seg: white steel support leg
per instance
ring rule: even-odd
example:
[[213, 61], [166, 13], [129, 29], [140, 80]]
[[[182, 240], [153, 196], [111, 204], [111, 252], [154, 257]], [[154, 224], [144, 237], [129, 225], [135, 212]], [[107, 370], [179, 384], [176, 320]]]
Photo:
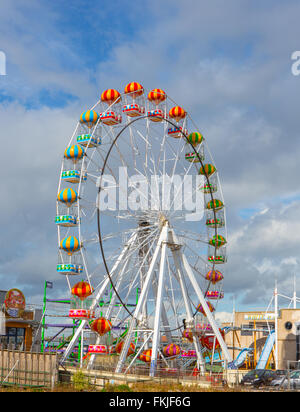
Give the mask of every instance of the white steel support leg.
[[213, 330], [215, 335], [219, 342], [225, 359], [228, 362], [232, 362], [232, 359], [225, 342], [221, 334], [213, 316], [208, 306], [201, 289], [198, 284], [193, 272], [184, 254], [180, 255], [182, 256], [183, 265], [191, 282], [193, 287], [202, 306], [206, 316]]
[[[72, 351], [82, 331], [85, 327], [88, 321], [83, 320], [77, 329], [72, 339], [66, 349], [64, 353], [60, 362], [61, 364], [65, 361]], [[117, 270], [122, 262], [123, 258], [124, 260], [136, 238], [136, 233], [134, 233], [129, 240], [127, 244], [123, 249], [111, 271], [110, 276], [114, 277], [117, 272]], [[101, 298], [105, 290], [110, 283], [110, 279], [108, 275], [98, 292], [91, 305], [90, 310], [94, 310]]]
[[[183, 298], [187, 317], [187, 324], [192, 324], [195, 328], [193, 315], [190, 302], [188, 297], [186, 285], [182, 274], [182, 270], [180, 266], [180, 261], [178, 257], [178, 251], [171, 247], [174, 263], [175, 263], [176, 271], [180, 285]], [[193, 342], [197, 356], [197, 367], [200, 368], [201, 374], [205, 374], [205, 363], [202, 354], [199, 341], [193, 333]]]
[[67, 347], [65, 352], [64, 353], [60, 362], [61, 363], [63, 363], [67, 357], [68, 357], [76, 343], [81, 335], [81, 332], [85, 327], [87, 323], [87, 321], [86, 320], [82, 320], [80, 324], [77, 328], [72, 339]]
[[152, 332], [148, 334], [148, 336], [144, 342], [141, 346], [136, 354], [127, 368], [125, 372], [126, 375], [127, 372], [135, 361], [142, 351], [146, 346], [148, 341], [152, 336], [153, 332]]
[[[220, 344], [224, 357], [227, 362], [231, 362], [232, 360], [231, 356], [229, 352], [226, 344], [221, 334], [213, 316], [209, 308], [205, 299], [202, 291], [198, 284], [193, 272], [184, 254], [179, 250], [179, 255], [181, 258], [183, 265], [188, 277], [189, 278], [199, 300], [204, 310], [206, 316]], [[172, 231], [174, 240], [176, 243], [178, 242], [174, 231]]]
[[[117, 291], [120, 290], [123, 281], [124, 275], [124, 274], [126, 271], [130, 262], [130, 258], [131, 257], [127, 258], [125, 263], [124, 263], [120, 273], [115, 287]], [[117, 296], [116, 292], [115, 294], [114, 292], [111, 298], [109, 306], [106, 311], [105, 316], [106, 319], [110, 319], [112, 314], [113, 308], [115, 304]]]
[[81, 333], [81, 338], [80, 353], [80, 367], [82, 370], [83, 362], [83, 357], [84, 341], [84, 331], [82, 328]]
[[132, 335], [136, 326], [137, 322], [138, 321], [142, 320], [142, 309], [145, 301], [146, 301], [156, 262], [162, 245], [163, 239], [166, 239], [166, 230], [165, 226], [162, 230], [155, 250], [147, 273], [145, 279], [141, 293], [131, 321], [129, 329], [126, 337], [124, 343], [119, 359], [116, 369], [116, 373], [120, 373], [125, 362], [128, 351], [131, 341]]
[[[169, 323], [167, 316], [166, 309], [163, 301], [162, 303], [162, 311], [161, 315], [162, 319], [162, 323], [164, 327], [165, 334], [168, 342], [171, 343], [171, 338], [172, 338], [170, 330], [171, 329]], [[157, 278], [156, 273], [154, 276], [155, 278], [152, 285], [153, 291], [156, 296], [157, 294]]]
[[275, 283], [274, 297], [275, 315], [275, 368], [278, 369], [278, 295], [277, 284], [277, 280]]
[[[130, 261], [130, 256], [126, 261], [121, 271], [120, 276], [117, 282], [116, 286], [116, 290], [119, 290], [121, 283], [122, 283], [124, 274], [127, 269], [128, 265]], [[110, 304], [106, 311], [105, 316], [106, 319], [110, 319], [114, 304], [115, 304], [116, 299], [117, 295], [114, 293], [110, 302]], [[87, 369], [91, 369], [95, 360], [96, 354], [92, 354], [88, 363], [88, 365]], [[101, 338], [99, 335], [96, 340], [96, 345], [100, 344], [100, 340]]]
[[[141, 266], [140, 273], [140, 287], [142, 290], [144, 282], [145, 275], [146, 277], [145, 268], [145, 263], [143, 258], [142, 268]], [[148, 318], [147, 315], [147, 301], [145, 298], [144, 304], [142, 308], [142, 317], [144, 325], [145, 326], [146, 326]], [[147, 335], [147, 333], [144, 333], [144, 337], [143, 339], [148, 342]], [[144, 348], [147, 349], [147, 347]]]
[[[110, 275], [111, 277], [115, 277], [116, 274], [119, 267], [127, 257], [127, 253], [128, 254], [136, 239], [137, 234], [135, 233], [134, 233], [129, 240], [127, 244], [123, 249], [112, 269]], [[110, 282], [110, 277], [109, 279], [108, 275], [103, 284], [96, 296], [91, 306], [91, 309], [95, 309], [95, 308], [102, 297], [103, 294], [107, 286], [108, 286]]]
[[166, 230], [165, 237], [162, 241], [162, 245], [159, 274], [157, 291], [156, 302], [156, 307], [154, 323], [154, 329], [152, 347], [152, 351], [150, 369], [150, 376], [154, 377], [157, 366], [158, 349], [160, 341], [160, 326], [162, 306], [163, 292], [163, 287], [166, 259], [167, 235], [168, 226], [166, 223], [165, 230]]

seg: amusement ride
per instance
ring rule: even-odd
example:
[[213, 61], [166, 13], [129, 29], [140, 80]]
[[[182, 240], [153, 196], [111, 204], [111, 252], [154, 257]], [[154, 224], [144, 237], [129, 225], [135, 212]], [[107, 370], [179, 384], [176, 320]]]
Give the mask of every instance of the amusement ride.
[[207, 357], [218, 350], [222, 352], [222, 360], [228, 363], [232, 360], [224, 340], [224, 336], [215, 319], [218, 303], [223, 297], [223, 279], [227, 240], [225, 206], [217, 168], [207, 146], [207, 141], [184, 108], [180, 107], [161, 89], [145, 90], [137, 81], [127, 84], [122, 93], [114, 89], [105, 90], [96, 104], [82, 113], [63, 155], [57, 195], [56, 219], [58, 238], [58, 257], [57, 272], [65, 277], [71, 298], [69, 317], [78, 321], [78, 326], [62, 356], [61, 363], [67, 360], [79, 339], [89, 347], [88, 368], [93, 369], [97, 354], [104, 354], [115, 357], [115, 372], [126, 373], [133, 366], [142, 364], [149, 369], [149, 375], [154, 376], [159, 368], [186, 367], [189, 353], [200, 373], [204, 373]]

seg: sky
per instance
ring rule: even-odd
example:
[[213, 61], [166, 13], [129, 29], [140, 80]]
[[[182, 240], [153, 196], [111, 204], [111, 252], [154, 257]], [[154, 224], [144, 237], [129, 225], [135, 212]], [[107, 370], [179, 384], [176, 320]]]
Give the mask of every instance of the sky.
[[53, 280], [55, 287], [48, 293], [61, 296], [67, 288], [55, 271], [57, 258], [57, 235], [54, 223], [55, 203], [62, 154], [75, 127], [79, 114], [98, 100], [101, 92], [110, 87], [122, 90], [129, 81], [138, 81], [147, 89], [158, 87], [166, 90], [169, 96], [188, 111], [205, 136], [219, 171], [227, 212], [228, 244], [228, 261], [224, 275], [225, 300], [219, 306], [221, 312], [231, 312], [233, 299], [237, 310], [265, 309], [272, 297], [275, 280], [281, 293], [292, 296], [295, 275], [298, 295], [300, 295], [300, 196], [299, 177], [300, 141], [299, 135], [300, 77], [292, 74], [292, 52], [300, 50], [299, 5], [297, 0], [278, 1], [240, 0], [183, 1], [175, 0], [132, 2], [125, 0], [86, 2], [79, 0], [53, 0], [49, 2], [42, 0], [0, 0], [0, 50], [6, 55], [6, 76], [0, 76], [0, 116], [2, 152], [1, 173], [0, 289], [18, 288], [24, 291], [28, 301], [41, 302], [45, 280]]

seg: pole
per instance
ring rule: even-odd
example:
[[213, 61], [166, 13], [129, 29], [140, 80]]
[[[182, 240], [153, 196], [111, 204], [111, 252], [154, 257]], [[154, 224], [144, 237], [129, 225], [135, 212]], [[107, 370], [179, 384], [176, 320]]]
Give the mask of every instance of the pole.
[[[221, 347], [224, 358], [227, 362], [232, 362], [232, 358], [230, 354], [226, 344], [222, 336], [215, 320], [212, 314], [209, 309], [203, 293], [199, 286], [197, 281], [192, 270], [184, 253], [180, 249], [179, 255], [186, 273], [191, 282], [192, 286], [193, 287], [200, 302], [203, 307], [206, 316], [212, 328]], [[172, 230], [174, 240], [178, 243], [174, 230]]]
[[[79, 337], [82, 329], [86, 326], [87, 322], [86, 320], [83, 320], [77, 329], [73, 337], [65, 351], [60, 361], [60, 365], [65, 361], [71, 352]], [[127, 254], [136, 238], [136, 234], [134, 234], [129, 240], [127, 244], [119, 256], [114, 266], [111, 271], [110, 276], [115, 276], [120, 265], [124, 258]], [[95, 309], [96, 305], [97, 307], [107, 286], [111, 283], [109, 276], [107, 276], [92, 303], [90, 309], [91, 310]]]
[[232, 317], [232, 344], [233, 348], [232, 353], [233, 359], [235, 359], [235, 329], [234, 331], [235, 323], [235, 295], [233, 295], [232, 300], [233, 300]]
[[78, 350], [77, 357], [79, 364], [80, 362], [81, 346], [82, 333], [80, 333], [80, 336], [78, 340]]
[[[136, 307], [138, 304], [139, 297], [139, 293], [140, 291], [138, 286], [136, 289]], [[135, 335], [135, 345], [137, 345], [138, 339], [138, 333], [136, 330]], [[129, 324], [128, 327], [129, 329]]]
[[84, 342], [84, 331], [83, 328], [81, 332], [80, 347], [80, 367], [82, 370], [83, 364], [83, 358]]
[[254, 319], [254, 368], [256, 368], [257, 362], [257, 347], [256, 342], [257, 344], [256, 335], [256, 322]]
[[294, 273], [294, 285], [293, 300], [293, 308], [296, 309], [296, 299], [297, 301], [296, 292], [296, 277]]
[[126, 359], [127, 354], [131, 340], [132, 335], [135, 327], [138, 321], [140, 322], [143, 318], [142, 313], [142, 307], [144, 303], [147, 298], [148, 292], [152, 278], [153, 273], [160, 250], [162, 246], [162, 242], [167, 239], [167, 229], [165, 225], [160, 234], [156, 248], [152, 257], [151, 263], [148, 269], [140, 295], [138, 303], [136, 307], [132, 318], [130, 322], [130, 326], [121, 352], [117, 366], [115, 372], [119, 374], [122, 370], [123, 365]]
[[156, 302], [156, 308], [154, 322], [154, 329], [152, 345], [152, 352], [150, 370], [150, 376], [154, 377], [156, 372], [157, 364], [158, 349], [160, 341], [161, 336], [160, 335], [160, 323], [162, 307], [164, 276], [166, 260], [166, 249], [167, 235], [168, 233], [166, 229], [165, 239], [163, 239], [161, 254], [159, 275], [157, 291]]
[[[171, 246], [171, 249], [178, 279], [179, 282], [187, 316], [186, 322], [189, 328], [194, 329], [195, 325], [190, 302], [188, 296], [187, 288], [182, 273], [182, 268], [180, 265], [180, 259], [177, 254], [178, 254], [178, 250], [175, 243], [171, 231], [169, 242]], [[203, 358], [200, 346], [199, 339], [193, 333], [193, 341], [197, 356], [197, 368], [200, 368], [201, 374], [205, 374], [205, 362]]]
[[278, 367], [278, 298], [277, 283], [277, 279], [275, 282], [274, 298], [275, 312], [275, 368], [277, 371]]
[[42, 325], [41, 342], [41, 352], [44, 353], [44, 344], [45, 326], [45, 318], [46, 304], [47, 300], [46, 297], [47, 281], [45, 281], [44, 289], [43, 306], [42, 321]]

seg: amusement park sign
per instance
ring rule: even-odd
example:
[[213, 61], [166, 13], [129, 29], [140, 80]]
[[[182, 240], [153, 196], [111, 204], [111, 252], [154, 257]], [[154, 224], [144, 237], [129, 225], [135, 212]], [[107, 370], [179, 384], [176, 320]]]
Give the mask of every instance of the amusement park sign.
[[104, 174], [97, 180], [97, 187], [102, 187], [97, 197], [97, 206], [100, 211], [113, 210], [147, 211], [184, 212], [186, 221], [200, 221], [204, 215], [204, 198], [203, 194], [199, 189], [204, 182], [204, 176], [198, 175], [187, 174], [183, 176], [179, 175], [174, 175], [170, 176], [166, 174], [146, 176], [139, 174], [128, 176], [127, 167], [119, 167], [119, 173], [118, 180], [113, 176], [108, 174]]
[[25, 309], [25, 298], [23, 293], [19, 290], [15, 288], [12, 288], [14, 289], [9, 290], [6, 294], [4, 303], [6, 312], [10, 317], [14, 317], [16, 318], [22, 316], [23, 313]]
[[273, 313], [266, 313], [264, 314], [248, 314], [244, 315], [244, 319], [249, 320], [274, 320], [275, 318], [275, 314]]

